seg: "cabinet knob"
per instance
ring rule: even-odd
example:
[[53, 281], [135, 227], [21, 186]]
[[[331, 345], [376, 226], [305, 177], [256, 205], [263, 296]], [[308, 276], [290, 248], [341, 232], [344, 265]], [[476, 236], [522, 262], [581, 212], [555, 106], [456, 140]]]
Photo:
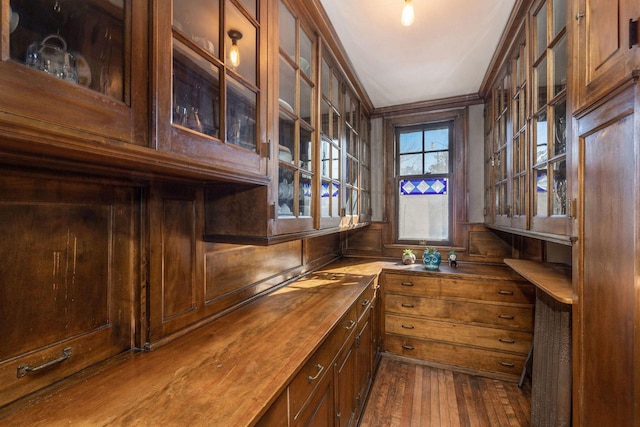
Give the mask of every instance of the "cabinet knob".
[[401, 306], [407, 308], [412, 308], [415, 306], [412, 304], [406, 303], [402, 303]]
[[501, 319], [513, 320], [514, 318], [515, 317], [511, 315], [507, 315], [501, 314], [497, 316]]
[[405, 329], [414, 329], [415, 327], [411, 325], [407, 325], [403, 324], [400, 326]]
[[410, 350], [412, 350], [416, 349], [412, 346], [403, 344], [402, 347], [403, 349]]
[[514, 293], [513, 291], [500, 290], [499, 289], [498, 294], [503, 295], [507, 295], [511, 296], [515, 294]]
[[515, 340], [511, 339], [504, 338], [500, 338], [499, 341], [503, 343], [507, 343], [511, 344], [515, 343]]
[[411, 282], [401, 282], [401, 285], [404, 286], [411, 287], [415, 285]]
[[512, 363], [501, 361], [499, 362], [501, 366], [503, 366], [513, 368], [515, 365]]

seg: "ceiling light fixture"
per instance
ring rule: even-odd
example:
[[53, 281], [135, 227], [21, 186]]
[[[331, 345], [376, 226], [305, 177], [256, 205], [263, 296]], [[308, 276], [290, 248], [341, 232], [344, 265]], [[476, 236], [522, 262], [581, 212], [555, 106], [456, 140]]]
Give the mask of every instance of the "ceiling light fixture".
[[228, 31], [228, 35], [231, 39], [232, 43], [231, 47], [229, 51], [229, 59], [232, 66], [236, 69], [240, 64], [240, 54], [239, 49], [237, 43], [238, 40], [242, 39], [243, 35], [240, 31], [232, 29]]
[[414, 15], [414, 11], [412, 3], [412, 0], [405, 0], [405, 4], [402, 11], [401, 22], [403, 26], [410, 26], [414, 21], [415, 16]]

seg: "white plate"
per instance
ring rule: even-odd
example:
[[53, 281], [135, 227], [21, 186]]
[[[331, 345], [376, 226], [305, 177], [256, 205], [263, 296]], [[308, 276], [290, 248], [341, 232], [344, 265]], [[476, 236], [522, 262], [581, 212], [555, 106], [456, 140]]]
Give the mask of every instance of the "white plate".
[[91, 70], [89, 65], [86, 60], [80, 53], [74, 52], [73, 55], [75, 56], [76, 60], [78, 79], [78, 84], [87, 87], [91, 84], [92, 79]]
[[20, 18], [17, 12], [13, 12], [11, 8], [12, 7], [9, 7], [10, 25], [10, 33], [13, 33], [17, 27], [19, 22], [19, 18]]

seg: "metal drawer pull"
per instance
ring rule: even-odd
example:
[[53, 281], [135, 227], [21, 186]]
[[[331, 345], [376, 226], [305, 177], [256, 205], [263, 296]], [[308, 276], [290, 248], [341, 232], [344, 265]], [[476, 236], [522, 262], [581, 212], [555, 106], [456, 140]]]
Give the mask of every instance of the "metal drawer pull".
[[318, 364], [317, 363], [316, 367], [318, 370], [317, 374], [314, 376], [308, 376], [308, 382], [310, 383], [317, 379], [321, 374], [323, 372], [324, 368], [322, 365]]
[[499, 338], [499, 341], [503, 343], [507, 343], [511, 344], [515, 343], [515, 340], [511, 339], [501, 338]]
[[411, 282], [401, 282], [401, 285], [404, 286], [411, 287], [415, 285]]
[[368, 305], [370, 301], [367, 299], [368, 300], [364, 300], [361, 304], [363, 306], [364, 306]]
[[413, 304], [403, 303], [400, 305], [403, 307], [409, 308], [413, 308], [414, 306]]
[[38, 366], [34, 367], [27, 365], [19, 365], [17, 369], [17, 378], [21, 378], [31, 373], [36, 372], [62, 362], [68, 359], [72, 356], [72, 347], [67, 347], [62, 350], [62, 355], [55, 359]]
[[345, 326], [345, 329], [349, 330], [353, 328], [356, 324], [356, 322], [352, 320], [348, 321], [350, 322], [349, 326]]
[[414, 347], [409, 345], [404, 345], [403, 343], [402, 347], [403, 349], [410, 350], [414, 350]]
[[501, 319], [505, 319], [512, 320], [514, 319], [514, 316], [510, 315], [507, 315], [501, 314], [497, 316]]
[[498, 294], [503, 295], [512, 295], [514, 294], [513, 291], [510, 291], [500, 290], [499, 289]]
[[500, 365], [507, 367], [511, 367], [511, 368], [515, 366], [513, 363], [506, 362], [500, 361]]
[[414, 326], [410, 325], [406, 325], [402, 324], [401, 327], [405, 329], [414, 329]]

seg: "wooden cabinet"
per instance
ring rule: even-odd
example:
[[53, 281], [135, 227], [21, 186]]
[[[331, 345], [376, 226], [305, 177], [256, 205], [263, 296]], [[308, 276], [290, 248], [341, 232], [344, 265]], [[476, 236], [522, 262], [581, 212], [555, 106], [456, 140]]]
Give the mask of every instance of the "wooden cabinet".
[[[627, 80], [633, 71], [640, 68], [640, 48], [637, 43], [632, 46], [632, 21], [637, 21], [640, 16], [640, 4], [633, 0], [577, 0], [573, 2], [572, 18], [575, 31], [575, 50], [578, 62], [577, 67], [576, 95], [578, 100], [576, 104], [577, 108], [591, 103], [597, 100]], [[637, 28], [635, 36], [637, 39]]]
[[476, 372], [516, 381], [521, 373], [532, 341], [535, 288], [503, 267], [496, 266], [474, 273], [474, 266], [465, 266], [465, 271], [458, 272], [452, 271], [429, 273], [411, 273], [384, 271], [381, 278], [385, 305], [384, 320], [385, 335], [384, 347], [387, 352], [427, 361], [439, 365]]
[[[638, 109], [640, 94], [636, 77], [630, 80], [622, 87], [577, 117], [578, 144], [580, 149], [579, 170], [583, 180], [580, 190], [580, 218], [581, 228], [577, 247], [580, 271], [574, 267], [574, 277], [579, 277], [574, 286], [578, 304], [573, 306], [574, 344], [574, 425], [639, 425], [640, 413], [637, 406], [640, 380], [638, 362], [638, 351], [640, 347], [639, 320], [640, 300], [637, 287], [638, 267], [638, 172], [640, 168], [638, 161], [639, 130], [640, 113]], [[610, 225], [613, 218], [616, 226]], [[602, 256], [610, 253], [616, 256]]]
[[133, 285], [139, 278], [134, 265], [138, 252], [135, 237], [139, 229], [138, 193], [134, 188], [108, 184], [75, 177], [60, 178], [49, 175], [29, 175], [3, 168], [0, 178], [0, 252], [3, 261], [0, 266], [3, 283], [0, 292], [0, 323], [3, 331], [0, 338], [0, 407], [130, 348], [135, 340], [136, 301], [131, 291]]

